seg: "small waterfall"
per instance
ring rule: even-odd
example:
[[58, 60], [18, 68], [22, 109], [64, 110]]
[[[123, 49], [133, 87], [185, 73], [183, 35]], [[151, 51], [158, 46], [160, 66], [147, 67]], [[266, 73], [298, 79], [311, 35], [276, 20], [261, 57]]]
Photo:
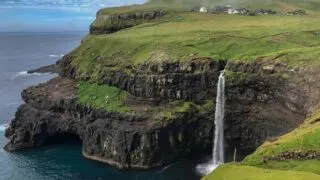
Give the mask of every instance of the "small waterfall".
[[197, 170], [199, 174], [203, 175], [207, 175], [217, 168], [220, 165], [224, 163], [224, 127], [225, 105], [225, 76], [224, 71], [221, 71], [218, 82], [217, 87], [216, 105], [215, 112], [215, 132], [214, 137], [212, 157], [212, 161], [206, 164], [201, 164], [196, 167]]
[[224, 116], [225, 110], [224, 112], [225, 104], [225, 79], [224, 72], [223, 70], [220, 74], [219, 79], [217, 86], [216, 106], [215, 113], [215, 133], [214, 137], [213, 156], [213, 165], [216, 167], [223, 163], [224, 163]]

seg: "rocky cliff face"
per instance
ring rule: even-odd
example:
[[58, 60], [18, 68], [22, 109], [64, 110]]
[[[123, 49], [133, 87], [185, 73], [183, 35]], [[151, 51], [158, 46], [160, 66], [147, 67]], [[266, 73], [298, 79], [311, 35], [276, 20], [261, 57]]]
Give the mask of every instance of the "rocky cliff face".
[[[76, 102], [78, 97], [76, 81], [77, 77], [73, 70], [65, 69], [66, 66], [61, 66], [62, 77], [54, 79], [44, 84], [28, 88], [22, 92], [23, 99], [26, 103], [19, 108], [10, 127], [6, 132], [6, 136], [10, 138], [10, 142], [4, 147], [8, 151], [14, 151], [41, 146], [49, 139], [72, 135], [78, 136], [82, 140], [83, 154], [87, 158], [103, 162], [121, 168], [133, 168], [146, 169], [160, 166], [171, 163], [194, 152], [202, 152], [207, 149], [211, 149], [214, 123], [213, 116], [214, 107], [205, 110], [205, 97], [213, 97], [215, 93], [215, 83], [217, 79], [217, 75], [225, 63], [210, 63], [205, 60], [197, 62], [197, 68], [202, 68], [203, 72], [196, 74], [191, 70], [181, 70], [179, 65], [167, 64], [165, 69], [160, 73], [152, 74], [154, 70], [150, 67], [149, 75], [123, 76], [118, 72], [119, 77], [105, 77], [114, 80], [107, 83], [135, 93], [132, 94], [126, 103], [130, 106], [134, 106], [135, 112], [131, 113], [124, 113], [110, 112], [81, 105]], [[168, 120], [157, 117], [155, 111], [169, 107], [168, 103], [182, 99], [188, 96], [178, 95], [177, 89], [186, 90], [191, 82], [204, 88], [194, 87], [196, 96], [190, 96], [189, 101], [193, 101], [195, 105], [201, 108], [191, 108], [186, 111], [178, 111], [174, 117]], [[147, 94], [139, 92], [139, 86], [156, 93], [162, 89], [174, 91], [172, 96], [159, 96], [159, 94]], [[181, 79], [173, 79], [170, 83], [168, 79], [177, 77]], [[140, 66], [141, 72], [147, 66]], [[151, 76], [154, 80], [148, 80]]]
[[241, 63], [230, 62], [226, 67], [228, 76], [227, 79], [227, 103], [226, 122], [227, 126], [226, 133], [226, 137], [228, 140], [229, 148], [233, 149], [236, 148], [245, 153], [253, 150], [266, 140], [270, 140], [292, 130], [302, 123], [306, 116], [314, 111], [317, 107], [319, 100], [319, 87], [316, 79], [320, 79], [318, 75], [314, 76], [309, 75], [316, 74], [314, 69], [307, 68], [303, 67], [299, 68], [293, 68], [285, 64], [278, 62], [260, 60], [252, 63]]
[[[101, 83], [118, 87], [130, 93], [130, 99], [127, 104], [135, 107], [135, 113], [127, 114], [108, 111], [78, 104], [77, 80], [88, 80], [89, 78], [77, 71], [70, 62], [70, 57], [66, 56], [58, 64], [60, 68], [60, 77], [43, 84], [26, 89], [22, 93], [23, 100], [27, 103], [19, 108], [6, 134], [10, 140], [5, 149], [9, 151], [14, 151], [41, 146], [50, 138], [72, 135], [78, 136], [82, 140], [83, 154], [87, 158], [106, 163], [121, 168], [138, 168], [146, 169], [171, 163], [194, 152], [211, 152], [214, 124], [214, 107], [204, 108], [204, 104], [206, 100], [214, 101], [216, 92], [216, 85], [219, 72], [225, 68], [227, 72], [226, 93], [227, 98], [226, 127], [225, 131], [227, 144], [226, 149], [230, 151], [237, 147], [239, 153], [245, 155], [252, 151], [267, 139], [276, 137], [289, 131], [298, 126], [309, 112], [315, 108], [320, 97], [315, 77], [310, 76], [313, 70], [309, 69], [291, 69], [285, 64], [267, 61], [258, 61], [251, 63], [216, 61], [209, 59], [197, 59], [184, 64], [176, 63], [144, 64], [132, 70], [130, 74], [118, 71], [108, 73], [100, 79]], [[169, 122], [155, 117], [155, 112], [172, 102], [178, 100], [183, 102], [189, 101], [200, 107], [177, 113]]]
[[122, 29], [124, 29], [139, 25], [146, 22], [152, 22], [152, 21], [160, 18], [168, 14], [169, 13], [165, 10], [159, 9], [154, 9], [154, 10], [129, 12], [120, 14], [103, 14], [101, 11], [97, 13], [97, 15], [96, 19], [92, 24], [90, 27], [90, 34], [108, 34], [113, 33]]
[[[135, 68], [130, 69], [131, 73], [129, 74], [120, 70], [116, 71], [108, 71], [104, 72], [104, 76], [99, 77], [98, 81], [104, 84], [115, 86], [123, 90], [127, 91], [134, 96], [144, 98], [151, 98], [161, 100], [188, 100], [201, 101], [213, 98], [215, 95], [217, 79], [220, 71], [224, 69], [227, 61], [214, 61], [209, 58], [204, 58], [202, 59], [195, 59], [186, 63], [167, 63], [147, 64], [143, 64]], [[71, 57], [65, 57], [65, 59], [59, 63], [61, 67], [61, 76], [79, 80], [86, 80], [90, 79], [89, 75], [81, 73], [71, 63]]]

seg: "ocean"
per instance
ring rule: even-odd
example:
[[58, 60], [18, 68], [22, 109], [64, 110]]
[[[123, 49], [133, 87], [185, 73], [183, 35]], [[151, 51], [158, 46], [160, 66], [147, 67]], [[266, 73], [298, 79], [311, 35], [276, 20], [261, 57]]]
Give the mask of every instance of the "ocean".
[[183, 160], [169, 166], [148, 171], [124, 171], [113, 168], [103, 164], [84, 159], [81, 154], [81, 144], [69, 142], [70, 143], [57, 144], [15, 153], [11, 153], [5, 152], [2, 148], [7, 141], [4, 135], [5, 126], [14, 118], [14, 114], [16, 110], [23, 102], [20, 95], [22, 90], [29, 86], [44, 82], [56, 76], [51, 74], [27, 74], [26, 71], [32, 69], [55, 63], [59, 58], [79, 45], [81, 40], [85, 36], [86, 32], [69, 32], [67, 33], [0, 33], [0, 148], [0, 180], [66, 180], [70, 179], [75, 180], [153, 180], [190, 180], [199, 179], [195, 172], [196, 162], [189, 160]]

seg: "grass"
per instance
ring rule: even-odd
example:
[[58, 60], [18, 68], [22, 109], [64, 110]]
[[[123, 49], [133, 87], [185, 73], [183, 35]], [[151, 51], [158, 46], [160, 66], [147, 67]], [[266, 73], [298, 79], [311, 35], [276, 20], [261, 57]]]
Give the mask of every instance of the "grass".
[[196, 107], [195, 106], [192, 102], [181, 102], [177, 101], [175, 102], [171, 102], [169, 107], [162, 110], [160, 113], [161, 118], [165, 120], [171, 120], [176, 118], [177, 114], [182, 113], [183, 113], [195, 110]]
[[77, 88], [78, 100], [76, 101], [80, 104], [91, 107], [92, 108], [105, 110], [109, 112], [127, 112], [130, 110], [124, 104], [125, 99], [126, 101], [127, 93], [122, 91], [118, 88], [105, 85], [100, 85], [94, 84], [87, 82], [79, 82]]
[[287, 17], [289, 16], [261, 16], [253, 17], [243, 16], [217, 15], [194, 13], [179, 13], [165, 21], [147, 23], [107, 35], [88, 35], [83, 41], [80, 47], [75, 50], [72, 54], [74, 56], [72, 63], [81, 73], [92, 74], [102, 73], [113, 71], [122, 71], [127, 68], [129, 72], [135, 67], [146, 62], [150, 63], [169, 62], [179, 62], [184, 63], [198, 57], [209, 57], [213, 59], [220, 59], [238, 61], [253, 61], [259, 58], [282, 61], [292, 65], [299, 65], [303, 64], [316, 65], [320, 63], [320, 23], [318, 20], [319, 16]]
[[231, 164], [227, 164], [221, 166], [214, 171], [214, 172], [207, 176], [201, 179], [204, 180], [272, 180], [316, 180], [320, 179], [319, 175], [307, 172], [292, 171], [276, 170], [257, 168], [258, 167], [243, 166]]
[[90, 107], [94, 109], [99, 109], [104, 110], [108, 112], [114, 112], [136, 114], [141, 114], [142, 113], [146, 115], [150, 114], [151, 116], [150, 120], [159, 120], [170, 121], [174, 120], [181, 115], [185, 113], [202, 114], [208, 113], [213, 110], [214, 104], [212, 100], [209, 100], [202, 105], [198, 105], [192, 102], [184, 101], [173, 101], [166, 104], [162, 104], [158, 106], [147, 106], [143, 104], [137, 105], [132, 105], [127, 102], [128, 98], [128, 93], [125, 91], [123, 91], [116, 87], [105, 85], [99, 85], [95, 83], [80, 81], [77, 85], [77, 97], [78, 95], [77, 103]]
[[302, 161], [294, 160], [287, 160], [285, 161], [280, 161], [282, 162], [274, 161], [270, 161], [258, 166], [258, 167], [263, 168], [272, 169], [287, 170], [302, 171], [307, 172], [311, 172], [320, 175], [320, 161], [318, 160], [306, 160]]
[[320, 120], [320, 111], [318, 111], [313, 114], [313, 116], [306, 120], [304, 124], [303, 124], [298, 128], [291, 132], [285, 135], [280, 137], [274, 141], [270, 141], [266, 142], [261, 146], [252, 154], [245, 158], [244, 163], [248, 165], [265, 165], [262, 161], [262, 157], [268, 157], [277, 155], [282, 152], [290, 151], [309, 150], [320, 150], [320, 125], [318, 121]]
[[180, 1], [174, 0], [150, 0], [148, 4], [146, 5], [166, 6], [170, 5], [171, 7], [174, 6], [179, 7], [190, 8], [196, 6], [204, 6], [211, 7], [219, 5], [232, 5], [237, 8], [244, 7], [252, 9], [257, 8], [271, 8], [280, 12], [286, 12], [297, 9], [305, 9], [309, 11], [308, 13], [318, 13], [315, 11], [318, 11], [320, 7], [320, 1], [318, 0], [306, 0], [308, 1], [300, 0], [236, 0], [238, 1], [230, 0], [201, 0], [197, 1], [193, 0], [178, 0]]
[[178, 116], [184, 113], [203, 114], [210, 112], [212, 112], [215, 106], [214, 101], [212, 100], [207, 100], [204, 104], [200, 105], [195, 104], [195, 103], [188, 101], [174, 101], [169, 103], [165, 108], [160, 111], [160, 115], [161, 119], [168, 121], [173, 120]]

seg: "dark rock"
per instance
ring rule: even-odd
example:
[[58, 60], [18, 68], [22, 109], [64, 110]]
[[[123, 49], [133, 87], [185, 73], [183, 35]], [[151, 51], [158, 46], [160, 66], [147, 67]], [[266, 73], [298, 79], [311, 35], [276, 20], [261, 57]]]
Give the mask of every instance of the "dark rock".
[[95, 20], [90, 27], [90, 34], [108, 34], [116, 32], [120, 30], [132, 27], [147, 22], [158, 19], [168, 14], [168, 12], [162, 9], [158, 9], [160, 10], [141, 11], [141, 12], [138, 11], [130, 13], [120, 14], [104, 14], [99, 11], [97, 14], [96, 20]]
[[[119, 71], [111, 72], [106, 72], [104, 76], [98, 80], [104, 84], [120, 87], [120, 89], [124, 90], [137, 97], [141, 97], [146, 99], [153, 98], [164, 100], [205, 100], [215, 97], [217, 78], [221, 70], [223, 70], [226, 63], [226, 61], [216, 61], [209, 58], [204, 58], [202, 59], [195, 59], [185, 64], [175, 63], [143, 64], [132, 70], [135, 74], [127, 74]], [[89, 80], [88, 76], [79, 72], [72, 66], [71, 61], [72, 57], [66, 55], [65, 58], [59, 63], [61, 76], [81, 80]]]
[[320, 160], [320, 152], [319, 150], [315, 150], [309, 149], [311, 150], [297, 151], [290, 151], [279, 153], [278, 155], [269, 157], [265, 157], [263, 158], [267, 160], [264, 162], [271, 161], [278, 161], [295, 160]]
[[287, 11], [287, 15], [292, 16], [296, 16], [294, 15], [299, 16], [307, 15], [307, 12], [304, 10], [300, 9], [296, 9], [296, 10], [288, 12]]
[[76, 103], [76, 84], [74, 80], [63, 78], [56, 78], [46, 83], [28, 88], [22, 92], [22, 97], [26, 103], [19, 108], [10, 126], [6, 132], [6, 136], [10, 139], [9, 143], [5, 146], [5, 150], [10, 151], [17, 151], [40, 146], [45, 143], [47, 139], [64, 134], [75, 134], [82, 140], [83, 150], [83, 155], [87, 158], [107, 163], [122, 168], [130, 168], [147, 169], [164, 165], [169, 164], [194, 152], [201, 152], [205, 149], [212, 147], [212, 133], [214, 122], [211, 115], [213, 110], [204, 114], [198, 114], [191, 112], [184, 113], [172, 121], [156, 121], [146, 114], [142, 112], [138, 115], [128, 115], [103, 111], [80, 105]]
[[273, 14], [271, 15], [276, 14], [276, 11], [272, 10], [273, 9], [269, 9], [259, 8], [261, 9], [256, 9], [255, 12], [255, 14], [264, 15], [262, 14], [266, 15]]
[[50, 65], [49, 65], [41, 67], [36, 69], [30, 70], [29, 70], [26, 72], [30, 74], [37, 73], [58, 73], [58, 69], [56, 65], [54, 64]]

